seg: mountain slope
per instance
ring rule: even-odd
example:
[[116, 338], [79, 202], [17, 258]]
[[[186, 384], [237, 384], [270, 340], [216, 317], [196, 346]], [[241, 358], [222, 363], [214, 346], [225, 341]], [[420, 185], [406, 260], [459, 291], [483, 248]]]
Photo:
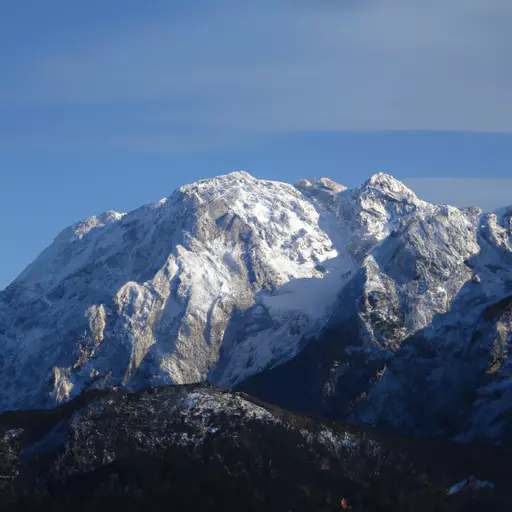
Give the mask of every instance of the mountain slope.
[[0, 498], [3, 510], [110, 510], [114, 507], [126, 510], [220, 510], [323, 511], [349, 509], [355, 511], [437, 511], [507, 510], [510, 497], [508, 470], [511, 454], [488, 449], [396, 439], [341, 424], [323, 422], [292, 414], [242, 395], [199, 385], [158, 388], [130, 394], [118, 391], [87, 392], [77, 399], [55, 410], [6, 413], [0, 416]]

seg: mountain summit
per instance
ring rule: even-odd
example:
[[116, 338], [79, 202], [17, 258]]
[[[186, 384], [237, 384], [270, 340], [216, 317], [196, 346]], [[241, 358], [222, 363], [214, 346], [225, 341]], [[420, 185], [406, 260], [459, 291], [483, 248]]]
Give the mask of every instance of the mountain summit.
[[[505, 414], [512, 395], [509, 349], [512, 329], [512, 209], [505, 209], [498, 215], [426, 203], [393, 177], [380, 172], [352, 191], [326, 178], [299, 181], [296, 186], [257, 179], [242, 171], [183, 186], [169, 197], [126, 214], [111, 211], [65, 229], [55, 240], [0, 296], [0, 409], [51, 407], [88, 389], [120, 386], [130, 390], [169, 383], [180, 384], [207, 380], [225, 387], [250, 385], [252, 392], [302, 408], [417, 433], [438, 434], [501, 442], [512, 419]], [[415, 405], [419, 400], [427, 403], [421, 412]]]

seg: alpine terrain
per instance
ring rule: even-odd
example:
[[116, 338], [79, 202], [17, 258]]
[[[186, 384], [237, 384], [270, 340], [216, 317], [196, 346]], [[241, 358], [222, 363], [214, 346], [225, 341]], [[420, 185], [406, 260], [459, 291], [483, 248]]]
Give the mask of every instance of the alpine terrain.
[[88, 390], [116, 387], [128, 391], [168, 384], [186, 384], [207, 381], [220, 388], [235, 388], [292, 409], [385, 428], [396, 432], [502, 445], [512, 445], [512, 358], [508, 355], [512, 339], [512, 207], [493, 213], [426, 203], [393, 177], [380, 172], [352, 191], [325, 178], [299, 181], [296, 186], [257, 179], [242, 171], [181, 187], [168, 198], [126, 214], [111, 212], [87, 219], [62, 231], [53, 242], [0, 296], [0, 410], [51, 408]]

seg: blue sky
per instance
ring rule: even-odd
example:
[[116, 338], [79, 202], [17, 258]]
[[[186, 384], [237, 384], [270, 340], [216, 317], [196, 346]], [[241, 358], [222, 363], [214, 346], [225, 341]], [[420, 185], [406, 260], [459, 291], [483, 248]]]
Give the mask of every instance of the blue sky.
[[68, 224], [111, 208], [123, 212], [170, 194], [179, 184], [241, 168], [259, 177], [293, 182], [302, 177], [325, 175], [353, 187], [375, 172], [384, 170], [403, 180], [425, 199], [462, 205], [477, 204], [488, 210], [512, 202], [512, 67], [509, 63], [512, 46], [512, 2], [508, 0], [268, 0], [242, 2], [231, 0], [179, 2], [170, 0], [70, 2], [66, 0], [2, 2], [0, 8], [0, 238], [2, 242], [0, 288], [6, 285]]

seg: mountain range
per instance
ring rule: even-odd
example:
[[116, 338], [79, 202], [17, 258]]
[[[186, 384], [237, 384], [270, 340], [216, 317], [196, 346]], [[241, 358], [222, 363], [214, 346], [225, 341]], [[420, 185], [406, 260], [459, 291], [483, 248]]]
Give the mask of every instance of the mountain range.
[[497, 445], [512, 445], [512, 360], [508, 351], [512, 341], [512, 207], [488, 214], [475, 207], [462, 208], [426, 203], [393, 177], [379, 172], [353, 191], [326, 178], [301, 180], [295, 185], [256, 179], [242, 171], [183, 186], [169, 197], [126, 214], [110, 211], [66, 228], [42, 254], [0, 294], [0, 410], [52, 408], [90, 390], [119, 388], [129, 391], [172, 384], [187, 384], [207, 381], [220, 388], [236, 389], [293, 410], [378, 427], [402, 434], [439, 437]]

